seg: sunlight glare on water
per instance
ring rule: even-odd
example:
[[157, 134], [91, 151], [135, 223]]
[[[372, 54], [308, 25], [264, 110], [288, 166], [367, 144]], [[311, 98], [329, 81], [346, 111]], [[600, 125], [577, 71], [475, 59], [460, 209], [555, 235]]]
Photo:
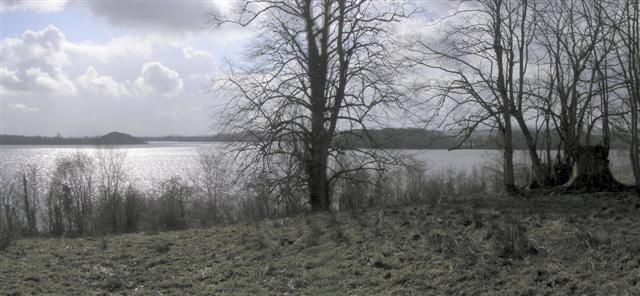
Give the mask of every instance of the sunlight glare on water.
[[[125, 154], [124, 169], [127, 178], [143, 188], [148, 189], [158, 182], [174, 176], [187, 177], [198, 163], [198, 157], [200, 149], [224, 149], [224, 144], [216, 143], [182, 142], [151, 142], [146, 145], [129, 145], [119, 146], [115, 149]], [[42, 146], [4, 145], [0, 151], [0, 176], [6, 178], [15, 175], [24, 164], [37, 164], [42, 176], [50, 176], [55, 168], [56, 158], [77, 153], [84, 153], [96, 158], [97, 156], [98, 148], [93, 146]]]
[[[192, 175], [197, 168], [199, 153], [202, 149], [227, 149], [227, 143], [179, 142], [151, 142], [146, 145], [125, 145], [114, 148], [125, 153], [124, 167], [127, 179], [144, 189], [153, 189], [161, 181], [176, 176], [186, 178]], [[41, 146], [5, 145], [0, 147], [0, 178], [8, 178], [14, 176], [24, 164], [37, 164], [40, 174], [46, 181], [53, 172], [56, 159], [62, 156], [80, 152], [96, 157], [99, 148], [92, 146]], [[421, 161], [427, 174], [440, 172], [444, 170], [467, 171], [474, 169], [484, 169], [487, 165], [499, 168], [500, 152], [496, 150], [404, 150], [403, 153], [410, 154], [417, 160]], [[628, 151], [614, 151], [610, 155], [612, 172], [619, 180], [629, 183], [632, 177], [628, 157]], [[526, 151], [516, 151], [514, 158], [515, 162], [524, 165], [529, 165], [530, 161]]]

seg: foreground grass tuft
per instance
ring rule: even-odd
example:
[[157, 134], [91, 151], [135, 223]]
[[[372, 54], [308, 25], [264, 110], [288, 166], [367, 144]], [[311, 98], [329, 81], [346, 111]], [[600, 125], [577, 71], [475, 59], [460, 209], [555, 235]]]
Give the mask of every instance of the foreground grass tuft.
[[480, 196], [462, 200], [443, 201], [436, 207], [425, 205], [367, 209], [354, 214], [348, 212], [310, 214], [305, 216], [263, 221], [256, 224], [149, 234], [131, 234], [104, 238], [50, 239], [26, 239], [17, 241], [0, 253], [0, 294], [127, 294], [132, 295], [165, 294], [320, 295], [324, 294], [385, 295], [568, 295], [640, 295], [640, 198], [631, 194], [601, 194], [542, 197], [523, 199]]

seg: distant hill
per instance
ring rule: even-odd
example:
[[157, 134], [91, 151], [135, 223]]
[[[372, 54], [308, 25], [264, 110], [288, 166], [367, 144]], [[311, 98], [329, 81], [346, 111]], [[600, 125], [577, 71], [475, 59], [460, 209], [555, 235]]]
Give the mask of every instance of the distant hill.
[[132, 136], [128, 134], [117, 132], [111, 132], [107, 134], [97, 138], [97, 143], [100, 145], [122, 145], [127, 144], [125, 145], [134, 144], [147, 144], [147, 142], [138, 138]]
[[147, 142], [128, 134], [117, 132], [111, 132], [107, 134], [99, 137], [68, 138], [62, 137], [25, 136], [15, 135], [0, 135], [0, 144], [3, 145], [126, 145], [147, 144]]

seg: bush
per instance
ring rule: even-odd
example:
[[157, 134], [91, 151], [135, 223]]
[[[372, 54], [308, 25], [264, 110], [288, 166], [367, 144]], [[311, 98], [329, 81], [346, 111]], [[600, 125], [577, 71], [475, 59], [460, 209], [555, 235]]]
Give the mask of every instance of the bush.
[[124, 232], [134, 232], [138, 230], [140, 226], [142, 217], [142, 213], [144, 210], [145, 200], [143, 194], [136, 188], [130, 184], [125, 192], [124, 203]]
[[217, 146], [214, 148], [200, 148], [198, 155], [198, 166], [189, 177], [194, 191], [194, 197], [191, 205], [194, 210], [191, 215], [198, 225], [204, 227], [230, 223], [234, 221], [233, 191], [238, 180], [232, 161], [224, 156], [227, 154], [222, 151]]
[[159, 227], [163, 230], [175, 230], [184, 229], [188, 227], [186, 211], [187, 202], [190, 198], [193, 191], [191, 187], [178, 177], [174, 177], [165, 181], [161, 184], [161, 190], [159, 198], [155, 200], [156, 204], [155, 206], [156, 210], [155, 215], [156, 221], [155, 226]]
[[0, 177], [0, 251], [7, 248], [16, 234], [18, 220], [16, 214], [15, 204], [14, 190], [13, 184], [7, 181], [8, 180]]

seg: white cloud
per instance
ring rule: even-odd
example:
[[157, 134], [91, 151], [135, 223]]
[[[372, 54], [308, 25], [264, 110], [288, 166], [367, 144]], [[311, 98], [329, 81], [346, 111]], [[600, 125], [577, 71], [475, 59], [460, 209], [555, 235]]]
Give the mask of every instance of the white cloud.
[[68, 1], [64, 0], [37, 0], [39, 1], [31, 0], [2, 0], [0, 3], [0, 12], [25, 11], [30, 11], [34, 12], [43, 13], [55, 12], [63, 10]]
[[55, 26], [49, 26], [40, 31], [35, 31], [28, 30], [24, 32], [21, 39], [11, 38], [4, 39], [0, 45], [2, 52], [2, 63], [5, 68], [2, 71], [2, 89], [9, 92], [24, 92], [29, 91], [50, 92], [56, 94], [76, 94], [75, 86], [68, 77], [65, 68], [71, 64], [62, 48], [66, 38]]
[[[153, 36], [135, 36], [127, 35], [113, 39], [105, 43], [95, 43], [87, 41], [77, 42], [69, 42], [63, 33], [55, 26], [49, 26], [39, 31], [26, 30], [20, 38], [5, 38], [0, 43], [2, 52], [0, 74], [1, 80], [0, 89], [3, 95], [44, 97], [85, 94], [100, 94], [113, 97], [122, 96], [176, 96], [182, 92], [185, 85], [179, 72], [186, 76], [189, 92], [199, 92], [202, 87], [202, 80], [207, 79], [215, 68], [215, 60], [213, 55], [207, 51]], [[172, 70], [167, 64], [176, 65]]]
[[[162, 38], [162, 34], [130, 34], [104, 41], [88, 40], [68, 40], [76, 37], [72, 31], [64, 32], [53, 26], [28, 29], [21, 35], [1, 39], [0, 93], [4, 102], [0, 109], [5, 133], [26, 134], [53, 134], [57, 132], [79, 135], [94, 135], [102, 133], [104, 129], [119, 130], [129, 129], [134, 134], [149, 134], [158, 135], [167, 133], [190, 134], [208, 131], [209, 122], [208, 113], [190, 108], [208, 105], [210, 98], [201, 94], [205, 85], [206, 73], [216, 74], [216, 46], [211, 46], [210, 37], [192, 34], [189, 38]], [[176, 99], [161, 99], [169, 96]]]
[[29, 63], [33, 66], [44, 65], [51, 67], [63, 66], [69, 63], [67, 56], [62, 50], [62, 46], [65, 41], [65, 35], [54, 26], [50, 25], [40, 31], [35, 31], [27, 30], [22, 34], [22, 38], [7, 38], [3, 40], [1, 46], [3, 54], [2, 59], [4, 66], [14, 66]]
[[31, 45], [39, 45], [42, 49], [47, 50], [59, 50], [62, 44], [65, 40], [65, 36], [57, 27], [50, 25], [45, 28], [44, 30], [35, 32], [30, 30], [25, 31], [22, 36], [24, 44]]
[[10, 104], [9, 107], [10, 109], [15, 110], [21, 112], [34, 112], [38, 111], [38, 108], [34, 107], [29, 107], [23, 104], [17, 103], [15, 104]]
[[126, 96], [131, 95], [125, 86], [115, 81], [112, 77], [104, 75], [99, 75], [93, 66], [89, 66], [84, 74], [76, 78], [77, 85], [83, 90], [90, 93], [99, 94], [104, 94], [115, 97], [122, 96]]
[[135, 82], [135, 85], [144, 93], [148, 95], [160, 95], [169, 97], [174, 96], [181, 92], [183, 88], [183, 82], [179, 74], [175, 71], [165, 66], [160, 62], [156, 61], [156, 62], [145, 63], [142, 68], [141, 75]]
[[16, 71], [12, 71], [5, 68], [0, 68], [0, 81], [2, 81], [2, 87], [4, 88], [15, 89], [19, 88], [22, 82], [22, 81], [17, 75]]
[[55, 73], [52, 75], [49, 73], [45, 72], [40, 68], [35, 67], [31, 67], [24, 71], [26, 77], [29, 82], [30, 90], [46, 91], [50, 91], [56, 94], [67, 95], [72, 95], [76, 94], [76, 90], [74, 84], [65, 76], [59, 73]]
[[212, 59], [213, 55], [206, 51], [200, 50], [195, 49], [190, 47], [186, 47], [182, 48], [184, 56], [187, 59], [201, 58], [208, 59]]

